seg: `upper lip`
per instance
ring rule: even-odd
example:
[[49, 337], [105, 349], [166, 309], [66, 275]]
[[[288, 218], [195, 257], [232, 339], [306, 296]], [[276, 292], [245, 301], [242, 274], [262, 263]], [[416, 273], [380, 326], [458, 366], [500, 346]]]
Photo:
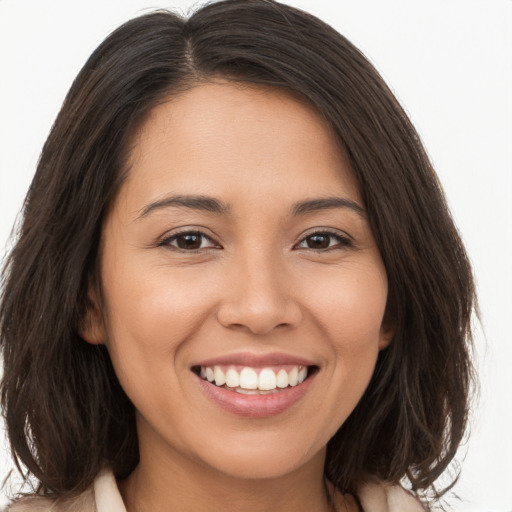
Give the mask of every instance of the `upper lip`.
[[219, 356], [198, 362], [194, 366], [211, 367], [217, 365], [239, 365], [251, 367], [258, 367], [284, 365], [314, 366], [315, 363], [303, 357], [290, 354], [282, 353], [250, 354], [252, 353], [233, 353]]

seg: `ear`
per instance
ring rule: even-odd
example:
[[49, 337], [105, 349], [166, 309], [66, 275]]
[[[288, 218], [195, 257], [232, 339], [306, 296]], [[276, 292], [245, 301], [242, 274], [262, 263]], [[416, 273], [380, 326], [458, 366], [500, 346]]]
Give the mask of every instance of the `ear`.
[[86, 341], [91, 344], [105, 344], [107, 339], [104, 319], [101, 310], [101, 302], [98, 291], [94, 286], [90, 285], [87, 295], [85, 312], [81, 322], [79, 335]]
[[379, 340], [379, 350], [382, 350], [388, 347], [391, 343], [396, 333], [396, 326], [394, 322], [389, 319], [385, 317], [381, 326]]

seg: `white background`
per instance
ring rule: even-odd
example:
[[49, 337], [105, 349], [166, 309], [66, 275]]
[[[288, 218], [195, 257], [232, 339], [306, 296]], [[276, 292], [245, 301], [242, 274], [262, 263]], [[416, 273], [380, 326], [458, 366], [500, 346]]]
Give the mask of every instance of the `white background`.
[[[444, 185], [452, 211], [468, 249], [476, 273], [485, 335], [478, 329], [477, 349], [481, 378], [480, 404], [474, 407], [470, 440], [460, 453], [463, 471], [455, 490], [461, 500], [449, 496], [449, 509], [459, 511], [512, 511], [512, 142], [512, 2], [508, 0], [290, 0], [286, 2], [312, 12], [332, 25], [363, 50], [389, 83], [415, 123]], [[151, 3], [147, 0], [83, 1], [0, 0], [0, 250], [4, 251], [13, 224], [34, 171], [39, 152], [71, 81], [90, 54], [107, 34], [125, 20], [153, 7], [176, 7], [185, 12], [202, 2], [182, 1]], [[0, 482], [11, 467], [0, 426]]]

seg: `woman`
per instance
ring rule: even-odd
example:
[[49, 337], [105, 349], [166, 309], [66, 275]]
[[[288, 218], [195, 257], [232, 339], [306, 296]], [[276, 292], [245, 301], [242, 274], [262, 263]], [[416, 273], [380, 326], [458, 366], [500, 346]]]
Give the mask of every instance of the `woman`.
[[[113, 33], [93, 54], [76, 79], [48, 139], [26, 201], [20, 237], [7, 263], [0, 315], [5, 370], [1, 396], [14, 455], [40, 483], [37, 495], [13, 505], [12, 510], [36, 509], [119, 511], [152, 510], [418, 510], [451, 460], [464, 433], [471, 368], [468, 351], [474, 291], [470, 267], [430, 163], [408, 118], [372, 66], [346, 39], [312, 16], [268, 0], [229, 0], [204, 7], [187, 20], [161, 11], [130, 21]], [[405, 477], [413, 494], [399, 487]]]

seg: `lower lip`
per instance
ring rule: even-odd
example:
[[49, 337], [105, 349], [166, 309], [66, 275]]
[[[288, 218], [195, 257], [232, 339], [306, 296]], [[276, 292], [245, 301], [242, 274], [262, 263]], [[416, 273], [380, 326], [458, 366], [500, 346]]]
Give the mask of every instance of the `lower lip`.
[[198, 376], [198, 380], [202, 388], [210, 399], [223, 409], [239, 416], [250, 418], [265, 418], [281, 414], [293, 406], [302, 399], [309, 389], [315, 375], [311, 375], [306, 380], [294, 387], [289, 387], [275, 393], [258, 395], [248, 395], [229, 390], [225, 388], [219, 387]]

